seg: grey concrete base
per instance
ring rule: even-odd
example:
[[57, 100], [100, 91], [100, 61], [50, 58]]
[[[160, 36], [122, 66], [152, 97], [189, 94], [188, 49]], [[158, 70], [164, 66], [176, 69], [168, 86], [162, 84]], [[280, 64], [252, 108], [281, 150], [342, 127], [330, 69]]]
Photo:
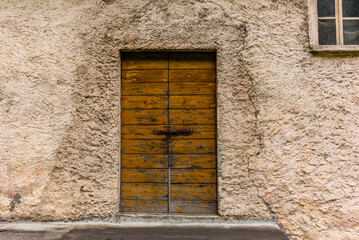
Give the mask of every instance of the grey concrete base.
[[172, 215], [156, 214], [123, 214], [119, 216], [118, 221], [123, 225], [129, 226], [143, 224], [148, 225], [148, 224], [156, 226], [161, 225], [176, 225], [174, 226], [183, 225], [202, 225], [221, 226], [226, 225], [251, 227], [267, 226], [279, 229], [278, 225], [274, 222], [270, 221], [250, 221], [230, 220], [226, 220], [221, 217], [217, 215], [178, 215], [170, 214]]
[[101, 220], [97, 221], [70, 222], [53, 222], [43, 223], [21, 222], [14, 222], [0, 223], [0, 240], [77, 240], [81, 239], [92, 240], [121, 240], [164, 239], [225, 239], [252, 240], [256, 239], [267, 240], [288, 240], [276, 224], [272, 222], [247, 222], [231, 220], [224, 220], [217, 216], [166, 215], [127, 214], [115, 219], [110, 219], [106, 221]]

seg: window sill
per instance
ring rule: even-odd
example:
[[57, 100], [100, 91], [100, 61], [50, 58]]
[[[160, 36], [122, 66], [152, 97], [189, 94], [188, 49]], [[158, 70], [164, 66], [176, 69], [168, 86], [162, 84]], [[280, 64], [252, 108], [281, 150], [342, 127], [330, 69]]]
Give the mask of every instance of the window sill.
[[359, 52], [359, 45], [311, 45], [310, 48], [310, 52], [314, 53], [327, 52]]

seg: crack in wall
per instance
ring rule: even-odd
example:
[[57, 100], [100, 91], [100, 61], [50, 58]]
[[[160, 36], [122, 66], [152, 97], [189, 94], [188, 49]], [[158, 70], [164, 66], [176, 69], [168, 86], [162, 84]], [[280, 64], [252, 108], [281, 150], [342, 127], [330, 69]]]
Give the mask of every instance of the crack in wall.
[[274, 211], [269, 203], [262, 197], [259, 198], [262, 200], [265, 205], [267, 209], [270, 214], [272, 221], [276, 223], [280, 229], [286, 236], [289, 240], [295, 240], [295, 238], [292, 238], [288, 236], [286, 228], [284, 228], [282, 224], [278, 223], [276, 219], [276, 215], [275, 211]]
[[246, 24], [242, 23], [239, 27], [239, 32], [243, 39], [241, 48], [239, 50], [239, 55], [241, 66], [245, 73], [245, 77], [247, 77], [249, 81], [249, 86], [246, 91], [247, 96], [250, 103], [254, 110], [254, 116], [255, 118], [253, 130], [253, 136], [257, 139], [259, 143], [258, 146], [258, 150], [253, 154], [246, 154], [247, 162], [247, 171], [249, 178], [251, 174], [250, 161], [252, 157], [255, 157], [260, 155], [264, 148], [263, 138], [259, 131], [259, 121], [258, 117], [259, 111], [255, 103], [255, 82], [254, 78], [250, 72], [250, 71], [246, 65], [245, 62], [242, 52], [247, 48], [247, 43], [246, 39], [248, 35]]

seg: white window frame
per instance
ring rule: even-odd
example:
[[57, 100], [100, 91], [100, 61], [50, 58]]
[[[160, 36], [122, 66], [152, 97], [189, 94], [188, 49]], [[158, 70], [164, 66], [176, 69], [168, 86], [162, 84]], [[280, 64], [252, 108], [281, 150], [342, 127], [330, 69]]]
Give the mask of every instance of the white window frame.
[[[346, 52], [359, 51], [359, 45], [343, 45], [343, 21], [341, 20], [359, 19], [359, 18], [342, 17], [342, 0], [335, 0], [336, 8], [336, 17], [322, 17], [318, 18], [317, 5], [317, 0], [308, 0], [308, 6], [309, 28], [309, 32], [310, 50], [313, 52], [319, 52], [323, 51], [334, 52]], [[336, 19], [336, 27], [337, 45], [319, 45], [318, 28], [318, 19]]]

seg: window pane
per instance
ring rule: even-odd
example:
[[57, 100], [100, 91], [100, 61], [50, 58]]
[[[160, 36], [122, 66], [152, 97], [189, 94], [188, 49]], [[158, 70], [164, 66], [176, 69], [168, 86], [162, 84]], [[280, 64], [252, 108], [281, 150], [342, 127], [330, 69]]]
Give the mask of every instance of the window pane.
[[336, 45], [336, 24], [335, 20], [320, 20], [319, 19], [318, 24], [319, 44], [322, 45]]
[[343, 4], [343, 17], [359, 17], [359, 0], [342, 0]]
[[318, 17], [335, 17], [335, 0], [318, 0], [317, 3], [318, 13]]
[[345, 45], [359, 45], [359, 20], [344, 20], [343, 23], [344, 42]]

